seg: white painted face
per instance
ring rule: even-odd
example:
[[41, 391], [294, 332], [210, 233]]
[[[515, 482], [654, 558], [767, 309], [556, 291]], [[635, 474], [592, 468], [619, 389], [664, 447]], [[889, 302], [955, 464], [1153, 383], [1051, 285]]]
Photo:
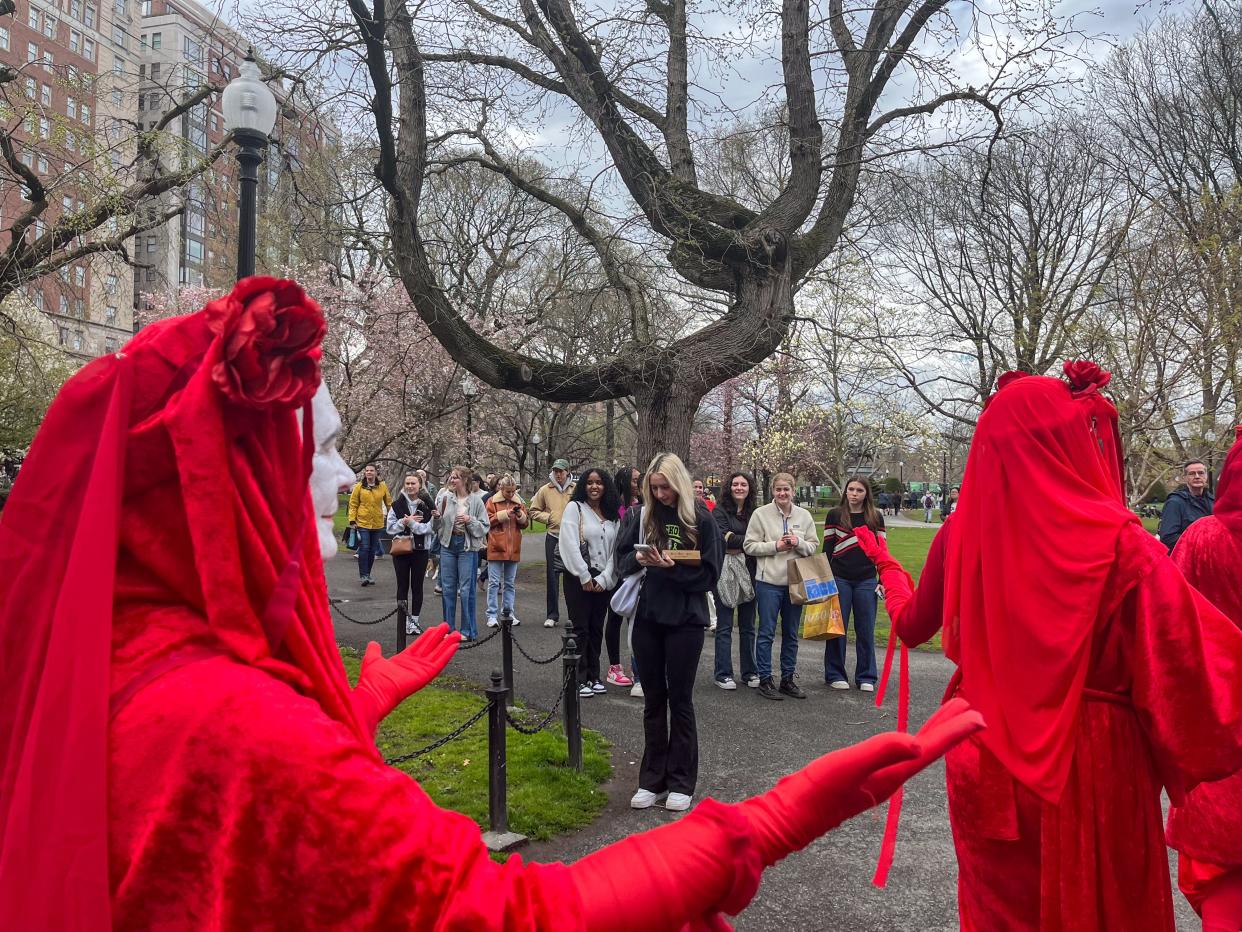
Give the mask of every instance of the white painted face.
[[341, 425], [340, 417], [333, 403], [326, 385], [322, 381], [312, 400], [315, 448], [310, 486], [322, 556], [324, 560], [331, 559], [338, 551], [333, 519], [338, 507], [337, 492], [347, 491], [356, 480], [356, 476], [337, 451], [336, 444]]

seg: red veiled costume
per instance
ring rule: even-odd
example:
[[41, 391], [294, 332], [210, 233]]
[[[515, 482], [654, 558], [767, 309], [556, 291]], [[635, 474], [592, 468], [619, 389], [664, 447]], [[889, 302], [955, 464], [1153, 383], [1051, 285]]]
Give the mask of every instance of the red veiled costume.
[[[1201, 781], [1216, 780], [1242, 769], [1242, 633], [1189, 584], [1124, 503], [1121, 453], [1114, 406], [1098, 392], [1109, 378], [1092, 363], [1066, 364], [1069, 380], [1008, 374], [978, 420], [957, 509], [935, 538], [912, 602], [896, 609], [894, 628], [904, 645], [922, 644], [943, 626], [944, 653], [959, 666], [946, 694], [963, 696], [984, 714], [989, 729], [954, 749], [946, 758], [949, 808], [959, 866], [959, 910], [963, 930], [996, 930], [1172, 930], [1175, 924], [1160, 806], [1161, 786], [1176, 800]], [[908, 593], [908, 577], [879, 543], [870, 541], [886, 589]], [[1242, 810], [1232, 809], [1220, 831], [1242, 838]]]
[[[1242, 427], [1238, 427], [1236, 440], [1221, 469], [1213, 515], [1195, 522], [1184, 532], [1171, 557], [1190, 583], [1219, 608], [1237, 625], [1242, 626]], [[1169, 844], [1179, 851], [1179, 887], [1197, 910], [1201, 910], [1205, 887], [1225, 874], [1242, 870], [1242, 835], [1238, 822], [1242, 807], [1242, 773], [1216, 783], [1203, 784], [1189, 793], [1183, 804], [1171, 808], [1166, 832]]]
[[718, 911], [738, 913], [754, 895], [762, 869], [878, 800], [981, 724], [961, 706], [930, 720], [919, 737], [886, 734], [820, 759], [760, 797], [729, 807], [707, 799], [677, 823], [625, 840], [570, 866], [491, 862], [473, 821], [435, 806], [415, 781], [382, 763], [372, 740], [376, 714], [362, 687], [350, 691], [332, 634], [307, 482], [314, 443], [308, 403], [318, 384], [323, 315], [295, 284], [253, 277], [199, 314], [149, 325], [122, 351], [93, 361], [67, 383], [50, 409], [0, 519], [0, 918], [5, 929], [194, 928], [661, 928], [720, 923]]

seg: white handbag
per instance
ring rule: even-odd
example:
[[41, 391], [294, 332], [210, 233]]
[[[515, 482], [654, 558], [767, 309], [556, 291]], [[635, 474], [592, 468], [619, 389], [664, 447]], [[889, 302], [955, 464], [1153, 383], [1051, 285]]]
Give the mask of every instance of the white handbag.
[[[631, 617], [635, 614], [645, 573], [645, 567], [622, 580], [610, 599], [610, 605], [613, 611], [623, 617]], [[639, 513], [639, 530], [638, 543], [644, 543], [645, 531], [645, 507]]]

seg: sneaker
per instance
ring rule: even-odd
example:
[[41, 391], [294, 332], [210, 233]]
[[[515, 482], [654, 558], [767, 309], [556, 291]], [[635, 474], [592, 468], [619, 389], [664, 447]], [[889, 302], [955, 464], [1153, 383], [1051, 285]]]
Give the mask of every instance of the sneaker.
[[796, 684], [795, 677], [791, 675], [790, 677], [782, 678], [779, 688], [780, 693], [798, 699], [803, 699], [807, 698], [807, 694]]
[[582, 684], [579, 689], [578, 694], [580, 698], [585, 698], [594, 696], [595, 692], [590, 684]]
[[744, 678], [746, 686], [750, 688], [757, 688], [760, 684], [760, 678], [755, 673]]
[[369, 577], [364, 576], [360, 578], [360, 586], [365, 587], [371, 585], [371, 581]]
[[664, 808], [669, 811], [684, 811], [689, 809], [693, 800], [690, 795], [679, 793], [670, 793], [665, 802]]
[[547, 618], [543, 624], [544, 628], [555, 628], [558, 622], [557, 619], [551, 618]]
[[624, 673], [623, 666], [619, 665], [610, 665], [606, 679], [609, 684], [623, 687], [633, 685], [633, 681]]
[[488, 616], [486, 624], [487, 624], [487, 627], [492, 628], [498, 627], [499, 623], [495, 616]]
[[829, 683], [830, 688], [837, 690], [849, 690], [849, 683], [844, 680], [834, 680]]
[[407, 616], [405, 623], [405, 631], [406, 635], [411, 635], [415, 633], [417, 626], [416, 622], [413, 616]]
[[864, 692], [875, 692], [875, 684], [867, 682], [859, 684], [859, 689]]
[[591, 685], [593, 692], [597, 694], [602, 694], [607, 692], [607, 688], [605, 684], [595, 680]]
[[630, 696], [634, 698], [646, 698], [640, 682], [635, 682], [630, 691]]
[[435, 594], [443, 594], [443, 589], [441, 585], [437, 583], [434, 588]]
[[781, 701], [785, 698], [778, 689], [772, 676], [762, 677], [758, 690], [758, 693], [762, 698]]
[[514, 627], [519, 626], [521, 623], [519, 619], [515, 616], [511, 616], [510, 620], [511, 622], [511, 626]]
[[723, 677], [725, 678], [715, 680], [716, 685], [723, 690], [737, 690], [737, 682], [730, 676]]
[[632, 796], [630, 804], [631, 808], [636, 809], [644, 809], [651, 808], [654, 804], [667, 796], [667, 793], [655, 793], [641, 788]]

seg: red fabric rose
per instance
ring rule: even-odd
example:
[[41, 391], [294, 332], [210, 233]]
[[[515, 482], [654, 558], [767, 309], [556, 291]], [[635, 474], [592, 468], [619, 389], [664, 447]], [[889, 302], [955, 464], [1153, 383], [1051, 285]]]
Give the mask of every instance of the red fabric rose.
[[220, 359], [212, 368], [212, 378], [225, 396], [236, 403], [254, 407], [294, 408], [307, 404], [320, 382], [321, 343], [327, 329], [321, 308], [294, 281], [254, 275], [239, 282], [230, 294], [208, 304], [205, 310], [212, 330], [221, 336]]
[[1103, 369], [1096, 363], [1084, 360], [1066, 361], [1063, 365], [1063, 372], [1068, 381], [1073, 392], [1077, 394], [1094, 390], [1099, 391], [1108, 385], [1111, 378], [1111, 373]]

